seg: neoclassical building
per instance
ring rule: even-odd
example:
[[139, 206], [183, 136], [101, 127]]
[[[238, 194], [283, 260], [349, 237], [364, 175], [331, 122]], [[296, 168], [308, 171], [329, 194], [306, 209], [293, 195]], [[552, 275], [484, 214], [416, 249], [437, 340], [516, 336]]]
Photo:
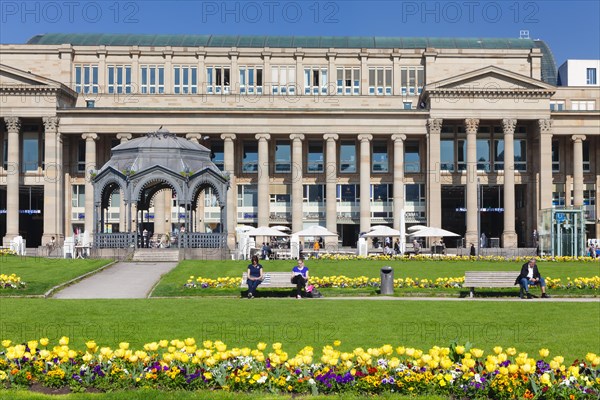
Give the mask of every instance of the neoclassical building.
[[[221, 218], [221, 208], [210, 186], [197, 199], [190, 229], [196, 232], [229, 232], [229, 245], [234, 246], [237, 225], [288, 225], [293, 232], [318, 223], [339, 234], [343, 246], [355, 246], [358, 235], [374, 225], [405, 226], [420, 224], [443, 228], [463, 235], [458, 242], [447, 240], [449, 246], [476, 242], [484, 232], [492, 244], [507, 247], [532, 247], [532, 231], [543, 230], [542, 215], [552, 209], [582, 210], [585, 235], [590, 239], [600, 236], [600, 210], [595, 198], [600, 181], [600, 88], [595, 80], [579, 86], [557, 86], [557, 66], [548, 45], [542, 41], [525, 39], [233, 36], [197, 35], [174, 36], [158, 35], [49, 34], [32, 37], [26, 44], [0, 44], [0, 157], [0, 234], [6, 241], [21, 233], [31, 247], [84, 230], [95, 232], [92, 177], [111, 159], [111, 148], [163, 127], [209, 150], [214, 164], [228, 175], [226, 218]], [[147, 231], [159, 234], [179, 229], [186, 211], [180, 208], [177, 193], [169, 188], [157, 191], [139, 221], [129, 221], [121, 191], [112, 192], [102, 222], [102, 232]]]

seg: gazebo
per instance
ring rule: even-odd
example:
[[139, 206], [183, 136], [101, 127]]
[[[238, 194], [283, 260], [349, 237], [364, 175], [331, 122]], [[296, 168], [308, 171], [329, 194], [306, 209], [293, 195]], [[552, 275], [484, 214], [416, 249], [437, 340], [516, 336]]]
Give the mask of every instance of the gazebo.
[[[226, 217], [226, 193], [229, 187], [229, 176], [220, 170], [211, 160], [211, 151], [199, 144], [177, 136], [162, 127], [160, 129], [116, 146], [112, 150], [111, 158], [97, 173], [92, 179], [94, 191], [94, 246], [98, 248], [125, 248], [139, 245], [140, 230], [144, 211], [148, 213], [153, 197], [161, 191], [170, 189], [177, 200], [177, 206], [185, 210], [182, 223], [182, 228], [177, 241], [179, 248], [223, 248], [227, 246]], [[194, 216], [199, 195], [207, 188], [211, 188], [220, 209], [220, 232], [212, 233], [195, 232]], [[120, 189], [126, 216], [124, 226], [119, 233], [105, 232], [105, 220], [112, 193]], [[138, 229], [131, 229], [134, 220]], [[136, 212], [132, 215], [134, 204]]]

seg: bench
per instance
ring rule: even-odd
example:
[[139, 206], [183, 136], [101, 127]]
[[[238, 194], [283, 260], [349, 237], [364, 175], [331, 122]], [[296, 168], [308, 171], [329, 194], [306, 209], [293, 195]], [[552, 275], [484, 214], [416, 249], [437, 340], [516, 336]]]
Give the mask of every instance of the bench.
[[[265, 272], [264, 275], [264, 279], [258, 288], [264, 287], [265, 288], [294, 288], [297, 286], [291, 282], [291, 272]], [[240, 288], [247, 288], [247, 273], [243, 273]]]
[[474, 288], [510, 288], [515, 286], [515, 281], [519, 273], [514, 271], [465, 271], [465, 277], [463, 287], [470, 287], [470, 298], [474, 297]]

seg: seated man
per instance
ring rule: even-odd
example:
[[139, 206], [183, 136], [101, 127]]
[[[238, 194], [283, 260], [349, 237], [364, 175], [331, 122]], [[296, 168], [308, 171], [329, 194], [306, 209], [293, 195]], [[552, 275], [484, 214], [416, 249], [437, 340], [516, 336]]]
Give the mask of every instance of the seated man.
[[534, 285], [539, 285], [541, 289], [542, 294], [541, 298], [546, 298], [550, 297], [546, 293], [546, 286], [544, 278], [540, 274], [536, 264], [536, 258], [531, 258], [528, 262], [523, 264], [520, 273], [515, 282], [515, 285], [518, 284], [521, 286], [520, 297], [523, 298], [526, 296], [527, 300], [532, 298], [532, 296], [529, 292], [529, 286]]

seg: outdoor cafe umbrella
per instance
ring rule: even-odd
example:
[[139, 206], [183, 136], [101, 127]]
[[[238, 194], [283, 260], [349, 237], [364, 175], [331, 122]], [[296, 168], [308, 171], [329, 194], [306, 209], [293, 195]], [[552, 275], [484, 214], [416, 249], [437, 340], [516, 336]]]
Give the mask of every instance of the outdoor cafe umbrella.
[[286, 233], [282, 232], [279, 230], [270, 227], [264, 226], [260, 226], [262, 227], [255, 228], [245, 233], [249, 236], [270, 236], [268, 237], [275, 236], [290, 236]]
[[407, 228], [408, 231], [416, 231], [421, 230], [427, 228], [427, 226], [421, 225], [415, 225]]
[[280, 231], [286, 232], [291, 230], [288, 226], [276, 225], [278, 226], [273, 226], [270, 228], [276, 229]]
[[338, 234], [328, 230], [324, 227], [318, 225], [314, 225], [294, 233], [293, 234], [299, 237], [325, 237], [338, 236]]
[[378, 228], [371, 231], [363, 235], [363, 237], [397, 237], [401, 236], [401, 232], [398, 230], [396, 230], [387, 226], [379, 226]]
[[460, 235], [450, 231], [445, 230], [441, 228], [427, 227], [420, 230], [411, 233], [409, 236], [418, 237], [441, 237], [456, 236], [460, 236]]

